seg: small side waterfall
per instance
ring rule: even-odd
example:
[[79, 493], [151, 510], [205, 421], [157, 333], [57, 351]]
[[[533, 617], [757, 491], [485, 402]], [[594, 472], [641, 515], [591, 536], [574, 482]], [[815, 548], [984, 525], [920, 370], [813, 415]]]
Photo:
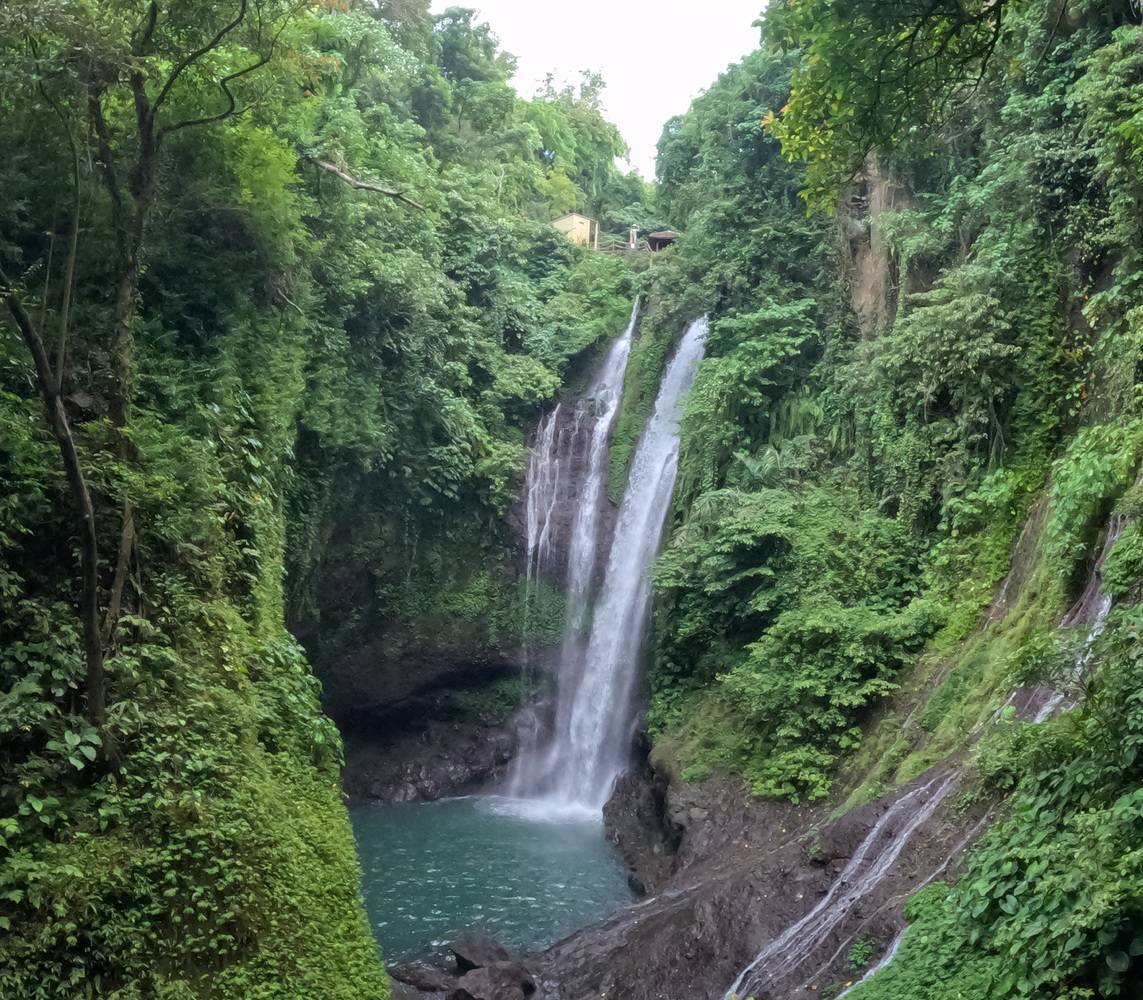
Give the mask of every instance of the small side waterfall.
[[1113, 602], [1112, 596], [1103, 590], [1103, 567], [1127, 523], [1127, 519], [1120, 514], [1110, 519], [1104, 544], [1081, 596], [1062, 621], [1060, 626], [1067, 629], [1088, 625], [1088, 632], [1074, 658], [1071, 669], [1064, 685], [1050, 694], [1037, 709], [1032, 721], [1044, 722], [1062, 708], [1074, 706], [1076, 700], [1073, 691], [1089, 675], [1095, 643], [1105, 630]]
[[915, 833], [930, 820], [940, 805], [956, 786], [959, 774], [946, 772], [901, 795], [878, 820], [826, 894], [814, 908], [771, 941], [742, 973], [726, 993], [724, 1000], [765, 995], [765, 988], [794, 973], [827, 939], [856, 906], [888, 875]]
[[[1114, 515], [1109, 519], [1101, 549], [1088, 577], [1083, 591], [1059, 624], [1062, 629], [1088, 628], [1083, 641], [1074, 655], [1069, 670], [1058, 682], [1044, 681], [1018, 686], [992, 715], [992, 722], [998, 721], [1006, 709], [1011, 708], [1017, 720], [1042, 724], [1062, 709], [1074, 707], [1078, 699], [1077, 689], [1090, 674], [1095, 644], [1105, 630], [1114, 600], [1103, 588], [1103, 575], [1105, 563], [1130, 520], [1123, 515]], [[1033, 506], [1013, 554], [1012, 567], [985, 617], [985, 623], [1001, 620], [1010, 610], [1024, 584], [1049, 512], [1045, 497]], [[983, 721], [974, 731], [974, 736], [984, 728]]]
[[[607, 469], [608, 443], [618, 404], [634, 320], [615, 346], [591, 393], [592, 429], [586, 468], [571, 529], [566, 576], [568, 608], [567, 627], [560, 653], [555, 719], [549, 739], [525, 741], [509, 783], [510, 796], [535, 800], [543, 810], [598, 815], [626, 761], [632, 718], [632, 697], [650, 606], [650, 569], [657, 552], [673, 492], [678, 458], [681, 406], [702, 358], [707, 326], [705, 319], [693, 322], [687, 329], [664, 374], [655, 406], [634, 456], [597, 600], [592, 604], [592, 585], [600, 559], [599, 526]], [[534, 549], [542, 560], [554, 503], [545, 499], [550, 484], [558, 485], [557, 442], [545, 424], [529, 476], [529, 559]], [[536, 510], [548, 509], [549, 515], [532, 521], [533, 488], [537, 493]], [[581, 434], [578, 417], [572, 433]], [[544, 447], [556, 449], [547, 455], [540, 454]]]

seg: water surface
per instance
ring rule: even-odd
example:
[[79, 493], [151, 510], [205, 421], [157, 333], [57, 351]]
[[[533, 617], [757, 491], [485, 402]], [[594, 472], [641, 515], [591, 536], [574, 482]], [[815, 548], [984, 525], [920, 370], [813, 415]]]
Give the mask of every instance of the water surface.
[[350, 811], [363, 871], [363, 892], [371, 924], [387, 961], [408, 961], [444, 951], [458, 932], [469, 928], [487, 931], [512, 950], [527, 951], [544, 948], [567, 934], [610, 913], [632, 899], [622, 864], [604, 837], [602, 823], [563, 818], [555, 823], [515, 809], [511, 799], [465, 798], [433, 803], [390, 806], [361, 806]]

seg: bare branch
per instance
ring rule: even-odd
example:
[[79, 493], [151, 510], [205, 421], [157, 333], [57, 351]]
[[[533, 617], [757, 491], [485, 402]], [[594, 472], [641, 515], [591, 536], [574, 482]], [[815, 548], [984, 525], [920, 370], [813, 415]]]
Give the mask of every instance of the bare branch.
[[115, 634], [121, 613], [123, 594], [127, 580], [130, 558], [136, 542], [136, 533], [133, 506], [129, 499], [124, 499], [123, 521], [116, 564], [101, 636], [103, 644], [110, 648], [115, 640]]
[[[188, 127], [194, 127], [219, 121], [229, 117], [245, 113], [253, 104], [239, 111], [235, 97], [228, 87], [230, 83], [259, 69], [273, 58], [279, 39], [295, 14], [306, 6], [310, 0], [300, 0], [282, 19], [278, 29], [274, 34], [264, 55], [254, 63], [223, 78], [219, 84], [227, 99], [227, 106], [223, 111], [210, 115], [174, 123], [161, 129], [158, 135], [159, 143], [167, 135]], [[258, 34], [261, 38], [262, 30], [261, 13], [259, 8]], [[153, 109], [159, 108], [157, 100]]]
[[240, 26], [245, 19], [247, 11], [247, 0], [239, 0], [238, 12], [232, 20], [225, 25], [204, 45], [190, 53], [177, 63], [153, 103], [153, 111], [157, 113], [181, 75], [204, 56], [219, 46], [226, 37]]
[[142, 34], [137, 37], [133, 35], [132, 42], [132, 50], [135, 55], [142, 55], [148, 46], [156, 28], [158, 19], [158, 8], [156, 0], [151, 0], [148, 9], [147, 19], [143, 27]]
[[400, 191], [384, 188], [376, 184], [360, 180], [347, 173], [330, 162], [310, 157], [305, 158], [321, 169], [331, 174], [352, 188], [359, 190], [371, 191], [402, 202], [421, 211], [426, 211], [425, 207]]
[[80, 611], [83, 627], [87, 674], [86, 679], [87, 717], [94, 727], [101, 728], [104, 721], [106, 700], [103, 648], [100, 633], [98, 594], [98, 540], [93, 506], [66, 413], [43, 341], [6, 273], [0, 267], [0, 293], [31, 354], [48, 423], [57, 441], [79, 522], [82, 587]]
[[1068, 6], [1067, 0], [1059, 0], [1059, 9], [1050, 34], [1041, 53], [1034, 66], [1032, 72], [1029, 76], [1034, 75], [1044, 61], [1050, 50], [1055, 40], [1058, 33]]
[[194, 127], [215, 122], [238, 114], [236, 98], [230, 90], [228, 84], [260, 68], [269, 62], [273, 54], [272, 50], [256, 62], [221, 79], [219, 85], [227, 98], [228, 104], [227, 108], [220, 112], [206, 116], [192, 119], [188, 119], [165, 126], [160, 130], [158, 138], [160, 142], [167, 135], [188, 127]]
[[67, 258], [62, 295], [55, 375], [57, 392], [62, 392], [67, 343], [70, 309], [78, 251], [81, 205], [80, 170], [80, 158], [79, 147], [72, 130], [59, 104], [54, 100], [41, 82], [38, 88], [60, 120], [72, 154], [73, 206]]

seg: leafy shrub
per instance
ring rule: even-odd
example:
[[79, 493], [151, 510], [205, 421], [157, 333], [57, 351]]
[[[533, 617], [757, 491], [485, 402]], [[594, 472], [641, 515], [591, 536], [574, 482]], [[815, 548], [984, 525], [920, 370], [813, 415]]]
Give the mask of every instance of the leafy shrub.
[[860, 936], [851, 946], [848, 953], [847, 960], [853, 968], [860, 970], [868, 967], [873, 957], [873, 944], [871, 940]]
[[1110, 510], [1110, 503], [1131, 486], [1143, 446], [1143, 421], [1135, 420], [1103, 424], [1081, 429], [1054, 468], [1051, 487], [1051, 507], [1046, 536], [1049, 553], [1065, 577], [1071, 577], [1090, 547], [1093, 536]]
[[[659, 598], [658, 641], [650, 722], [660, 732], [674, 726], [684, 744], [683, 765], [717, 762], [740, 770], [759, 794], [817, 798], [829, 789], [831, 771], [840, 757], [856, 746], [861, 713], [894, 690], [897, 674], [938, 625], [936, 608], [910, 599], [911, 543], [898, 521], [859, 512], [853, 495], [844, 489], [771, 488], [749, 493], [728, 490], [700, 496], [686, 525], [674, 536], [655, 573]], [[716, 703], [699, 712], [685, 692], [717, 676]]]

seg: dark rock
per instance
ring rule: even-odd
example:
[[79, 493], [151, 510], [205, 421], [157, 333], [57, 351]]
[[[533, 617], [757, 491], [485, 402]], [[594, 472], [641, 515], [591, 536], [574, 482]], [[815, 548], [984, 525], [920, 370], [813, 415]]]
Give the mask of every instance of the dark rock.
[[87, 392], [82, 390], [76, 390], [64, 397], [66, 403], [75, 408], [75, 410], [81, 413], [98, 413], [105, 409], [105, 406], [93, 396]]
[[507, 726], [487, 726], [478, 722], [456, 721], [430, 721], [409, 729], [382, 729], [380, 734], [366, 734], [351, 729], [344, 734], [346, 761], [343, 777], [343, 787], [351, 802], [393, 803], [432, 800], [469, 791], [492, 782], [502, 775], [515, 753], [517, 740], [514, 730]]
[[421, 704], [437, 693], [475, 687], [518, 676], [520, 668], [516, 649], [500, 649], [478, 628], [456, 620], [445, 622], [424, 622], [414, 634], [385, 634], [382, 638], [363, 637], [358, 645], [337, 655], [327, 652], [322, 657], [319, 674], [323, 681], [323, 703], [328, 713], [343, 727], [365, 726], [420, 714]]
[[447, 1000], [524, 1000], [536, 991], [536, 983], [523, 965], [510, 961], [498, 961], [487, 966], [475, 969], [462, 976], [453, 990], [447, 996]]
[[391, 991], [390, 996], [391, 1000], [446, 1000], [447, 993], [436, 991], [421, 991], [414, 987], [393, 979], [391, 983]]
[[[765, 946], [816, 906], [902, 789], [831, 821], [825, 806], [795, 806], [751, 799], [742, 783], [717, 777], [696, 785], [672, 782], [667, 791], [666, 814], [682, 831], [673, 871], [648, 899], [565, 938], [529, 962], [544, 1000], [597, 1000], [601, 996], [631, 1000], [720, 1000], [728, 987]], [[877, 942], [891, 942], [903, 925], [901, 907], [922, 881], [949, 876], [974, 834], [984, 830], [987, 817], [958, 815], [949, 800], [911, 838], [889, 870], [787, 974], [754, 994], [769, 1000], [810, 1000], [833, 982], [853, 978], [842, 944], [860, 935]], [[915, 780], [912, 787], [941, 778], [947, 764]], [[896, 824], [880, 826], [882, 843]]]
[[476, 931], [467, 931], [458, 936], [450, 948], [455, 956], [458, 971], [462, 973], [499, 963], [510, 962], [511, 957], [507, 950], [494, 939], [487, 935]]
[[418, 963], [389, 965], [388, 970], [391, 979], [409, 986], [423, 993], [444, 993], [455, 987], [457, 980], [456, 976], [436, 967]]
[[664, 883], [674, 869], [675, 857], [682, 831], [680, 827], [667, 818], [667, 782], [665, 776], [655, 771], [644, 760], [642, 764], [621, 775], [604, 810], [604, 819], [607, 836], [617, 848], [629, 870], [628, 884], [636, 894], [642, 895]]

